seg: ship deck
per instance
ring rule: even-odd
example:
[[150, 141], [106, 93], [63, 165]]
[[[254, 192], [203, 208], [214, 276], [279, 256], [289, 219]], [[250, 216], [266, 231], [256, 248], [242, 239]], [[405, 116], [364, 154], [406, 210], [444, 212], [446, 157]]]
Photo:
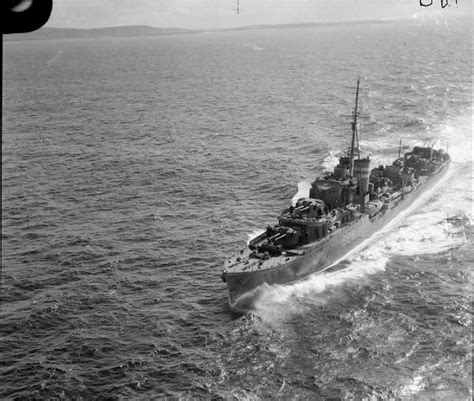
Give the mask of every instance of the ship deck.
[[[299, 246], [285, 251], [280, 256], [272, 256], [267, 259], [260, 259], [255, 257], [251, 257], [252, 250], [247, 247], [236, 253], [225, 261], [222, 267], [223, 273], [228, 274], [251, 273], [253, 272], [269, 270], [293, 261], [331, 240], [332, 237], [346, 228], [358, 223], [359, 218], [366, 214], [361, 214], [358, 218], [345, 224], [340, 228], [334, 231], [327, 236], [315, 242]], [[418, 192], [418, 188], [424, 184], [430, 177], [419, 177], [419, 182], [414, 191], [407, 194], [408, 196]], [[388, 212], [387, 211], [376, 213], [378, 214], [370, 217], [370, 221], [373, 223], [383, 216]], [[388, 209], [396, 208], [399, 202], [394, 202]], [[440, 170], [444, 169], [444, 165]]]
[[250, 256], [252, 252], [249, 248], [242, 249], [241, 251], [233, 255], [224, 262], [223, 269], [227, 274], [238, 273], [247, 273], [271, 269], [290, 262], [301, 257], [311, 250], [312, 250], [318, 245], [326, 241], [329, 237], [323, 238], [323, 240], [304, 245], [285, 251], [279, 256], [273, 256], [267, 259], [261, 259]]
[[252, 252], [250, 249], [246, 248], [233, 255], [227, 260], [224, 263], [223, 269], [230, 274], [234, 273], [251, 272], [270, 269], [289, 262], [304, 254], [305, 248], [308, 249], [309, 245], [306, 245], [290, 251], [295, 255], [289, 255], [285, 252], [279, 256], [274, 256], [267, 259], [262, 259], [251, 257], [249, 256]]
[[252, 251], [247, 247], [235, 254], [225, 261], [222, 269], [226, 274], [241, 273], [247, 273], [266, 270], [274, 268], [290, 262], [304, 255], [330, 240], [334, 236], [335, 232], [352, 225], [360, 219], [355, 220], [347, 223], [339, 229], [330, 233], [329, 235], [316, 241], [283, 251], [283, 253], [279, 256], [272, 256], [267, 259], [261, 259], [253, 257], [250, 257]]
[[327, 236], [316, 241], [283, 251], [282, 255], [278, 256], [273, 256], [267, 259], [262, 259], [251, 257], [249, 255], [253, 252], [247, 247], [238, 252], [225, 261], [222, 269], [226, 274], [241, 273], [246, 273], [271, 269], [290, 262], [301, 257], [309, 252], [331, 240], [335, 234], [352, 225], [357, 223], [362, 215], [360, 214], [356, 219], [345, 224], [340, 228], [332, 232]]

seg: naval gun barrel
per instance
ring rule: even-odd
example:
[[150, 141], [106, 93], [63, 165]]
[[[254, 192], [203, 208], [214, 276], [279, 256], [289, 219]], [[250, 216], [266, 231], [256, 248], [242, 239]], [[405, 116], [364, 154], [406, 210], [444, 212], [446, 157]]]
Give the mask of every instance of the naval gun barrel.
[[278, 241], [283, 239], [288, 235], [285, 233], [279, 233], [275, 235], [270, 238], [271, 241]]
[[274, 236], [269, 237], [269, 240], [272, 241], [281, 236], [282, 235], [281, 233], [277, 233], [277, 234], [272, 235]]

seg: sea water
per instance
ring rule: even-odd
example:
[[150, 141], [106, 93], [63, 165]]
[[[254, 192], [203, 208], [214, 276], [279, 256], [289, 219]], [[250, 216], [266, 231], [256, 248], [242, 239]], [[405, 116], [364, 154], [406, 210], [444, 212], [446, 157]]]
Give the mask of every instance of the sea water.
[[[471, 20], [453, 19], [442, 25], [430, 20], [370, 24], [212, 32], [189, 35], [4, 42], [3, 73], [2, 251], [1, 398], [142, 399], [158, 398], [205, 399], [471, 399], [472, 232], [445, 222], [446, 217], [472, 211], [472, 175]], [[228, 255], [246, 245], [248, 235], [276, 222], [276, 216], [296, 198], [307, 195], [308, 184], [337, 161], [337, 155], [349, 147], [351, 110], [358, 76], [361, 80], [361, 147], [372, 156], [374, 167], [397, 158], [400, 138], [404, 149], [424, 143], [449, 150], [453, 160], [448, 178], [384, 231], [324, 273], [292, 285], [267, 287], [251, 312], [237, 316], [228, 309], [226, 285], [220, 281], [220, 265]]]

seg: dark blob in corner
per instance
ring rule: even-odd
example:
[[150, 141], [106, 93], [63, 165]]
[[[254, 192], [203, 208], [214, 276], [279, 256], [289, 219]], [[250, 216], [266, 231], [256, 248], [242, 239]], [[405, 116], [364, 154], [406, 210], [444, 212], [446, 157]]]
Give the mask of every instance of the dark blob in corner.
[[51, 15], [52, 7], [52, 0], [3, 0], [1, 4], [3, 9], [2, 16], [2, 34], [21, 33], [30, 32], [38, 29], [46, 23]]

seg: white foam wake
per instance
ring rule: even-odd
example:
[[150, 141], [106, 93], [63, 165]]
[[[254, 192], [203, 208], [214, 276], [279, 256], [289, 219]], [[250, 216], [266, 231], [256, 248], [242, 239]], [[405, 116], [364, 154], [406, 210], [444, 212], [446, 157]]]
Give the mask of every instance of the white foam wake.
[[292, 205], [295, 206], [297, 201], [301, 198], [305, 198], [309, 197], [309, 192], [311, 188], [311, 181], [307, 180], [303, 180], [297, 184], [298, 188], [297, 193], [293, 196], [292, 201]]
[[251, 240], [262, 234], [264, 231], [265, 233], [265, 229], [259, 229], [252, 232], [247, 235], [248, 236], [247, 241], [247, 245], [249, 244]]
[[[351, 280], [360, 280], [385, 269], [387, 261], [394, 255], [419, 255], [443, 252], [466, 242], [465, 237], [456, 235], [456, 230], [446, 222], [446, 217], [457, 214], [461, 211], [471, 212], [472, 200], [470, 181], [472, 174], [472, 148], [470, 144], [470, 129], [466, 129], [464, 124], [453, 125], [447, 124], [441, 128], [440, 140], [457, 144], [450, 147], [450, 152], [453, 162], [446, 177], [418, 199], [384, 228], [335, 263], [331, 267], [339, 263], [346, 267], [338, 271], [328, 268], [326, 273], [314, 275], [303, 281], [288, 285], [280, 285], [268, 286], [257, 301], [255, 307], [262, 312], [270, 309], [279, 308], [291, 298], [296, 299], [310, 295], [312, 300], [319, 299], [317, 295], [330, 287], [336, 287]], [[298, 198], [306, 182], [301, 182], [298, 186], [298, 192], [293, 199]], [[464, 129], [460, 133], [460, 125], [464, 125]]]
[[324, 172], [332, 172], [336, 166], [339, 162], [339, 157], [343, 155], [343, 154], [344, 153], [339, 150], [331, 150], [328, 156], [326, 156], [326, 157], [322, 163], [322, 167]]

